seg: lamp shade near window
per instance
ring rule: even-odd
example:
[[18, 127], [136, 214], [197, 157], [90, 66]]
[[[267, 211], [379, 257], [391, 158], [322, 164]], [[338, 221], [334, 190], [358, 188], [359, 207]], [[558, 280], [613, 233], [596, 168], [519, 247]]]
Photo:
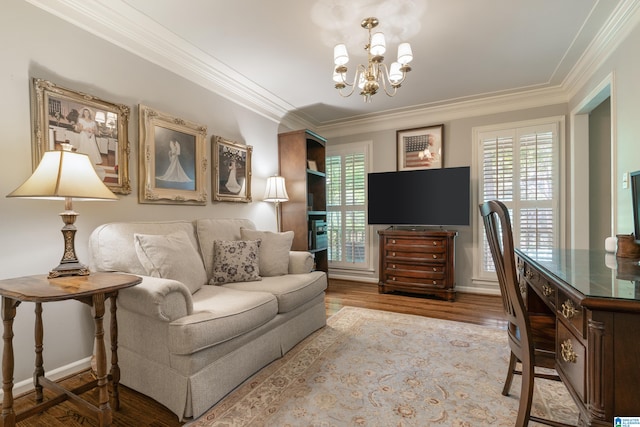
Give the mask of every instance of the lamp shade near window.
[[65, 250], [60, 265], [49, 273], [49, 277], [81, 275], [89, 275], [89, 269], [78, 262], [75, 252], [74, 242], [76, 227], [73, 225], [78, 214], [72, 209], [72, 199], [89, 201], [102, 200], [117, 200], [117, 198], [98, 176], [90, 160], [87, 155], [70, 151], [71, 145], [63, 144], [63, 151], [46, 151], [38, 166], [30, 177], [24, 183], [6, 197], [59, 200], [65, 200], [65, 211], [60, 214], [65, 224], [62, 230], [65, 243]]

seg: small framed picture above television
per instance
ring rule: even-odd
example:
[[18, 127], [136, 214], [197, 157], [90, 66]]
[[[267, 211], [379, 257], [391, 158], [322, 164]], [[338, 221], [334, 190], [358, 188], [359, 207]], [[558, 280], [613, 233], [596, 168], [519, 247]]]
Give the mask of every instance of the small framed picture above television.
[[397, 169], [398, 171], [440, 168], [444, 166], [443, 155], [444, 157], [444, 125], [440, 124], [419, 128], [400, 130], [396, 131], [397, 143]]

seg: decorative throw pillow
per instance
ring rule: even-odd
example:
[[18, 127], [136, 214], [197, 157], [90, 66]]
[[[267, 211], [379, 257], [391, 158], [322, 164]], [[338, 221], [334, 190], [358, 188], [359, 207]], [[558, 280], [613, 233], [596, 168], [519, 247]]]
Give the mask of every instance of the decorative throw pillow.
[[245, 228], [240, 229], [242, 239], [253, 240], [261, 239], [261, 243], [259, 253], [259, 261], [260, 275], [264, 277], [278, 276], [288, 274], [289, 254], [294, 236], [294, 231], [289, 231], [278, 233], [267, 231], [258, 231]]
[[216, 240], [214, 243], [214, 253], [213, 274], [209, 284], [214, 285], [221, 285], [225, 283], [252, 281], [257, 281], [261, 280], [259, 269], [259, 254], [260, 240], [246, 240], [232, 241]]
[[207, 283], [207, 275], [201, 258], [188, 236], [184, 231], [163, 235], [154, 235], [134, 234], [134, 244], [139, 261], [146, 270], [149, 276], [165, 278], [180, 281], [193, 293]]

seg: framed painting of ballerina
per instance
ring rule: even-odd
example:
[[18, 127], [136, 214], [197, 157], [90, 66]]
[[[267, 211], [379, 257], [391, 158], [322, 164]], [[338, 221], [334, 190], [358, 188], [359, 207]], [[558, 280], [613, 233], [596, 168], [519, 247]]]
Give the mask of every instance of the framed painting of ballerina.
[[153, 109], [147, 106], [139, 105], [139, 194], [139, 203], [182, 204], [203, 205], [207, 203], [208, 195], [206, 187], [206, 172], [207, 164], [205, 143], [207, 128]]
[[245, 145], [230, 141], [218, 136], [212, 136], [212, 152], [214, 156], [214, 173], [212, 174], [213, 188], [213, 201], [248, 202], [252, 201], [251, 194], [251, 164], [252, 146]]
[[131, 193], [128, 163], [129, 159], [128, 122], [130, 110], [128, 106], [108, 102], [91, 95], [64, 88], [45, 80], [35, 78], [33, 82], [33, 109], [34, 113], [32, 158], [34, 169], [38, 165], [45, 151], [61, 150], [64, 144], [74, 151], [85, 154], [89, 157], [98, 175], [113, 192], [123, 194]]

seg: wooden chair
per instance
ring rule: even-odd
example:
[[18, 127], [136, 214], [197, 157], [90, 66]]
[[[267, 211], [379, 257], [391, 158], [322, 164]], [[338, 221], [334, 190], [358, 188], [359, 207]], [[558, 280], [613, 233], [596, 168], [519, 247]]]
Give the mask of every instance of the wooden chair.
[[[512, 231], [509, 213], [505, 205], [498, 201], [489, 201], [479, 206], [499, 283], [505, 312], [508, 323], [508, 339], [511, 352], [508, 371], [502, 393], [505, 396], [509, 394], [514, 374], [522, 374], [522, 382], [518, 414], [515, 425], [521, 427], [527, 426], [530, 420], [552, 426], [567, 426], [569, 425], [536, 417], [530, 415], [533, 393], [534, 377], [556, 380], [560, 380], [557, 375], [551, 374], [536, 373], [535, 367], [555, 369], [555, 316], [548, 313], [529, 313], [524, 301], [517, 277]], [[516, 371], [516, 362], [521, 362], [522, 370]]]

